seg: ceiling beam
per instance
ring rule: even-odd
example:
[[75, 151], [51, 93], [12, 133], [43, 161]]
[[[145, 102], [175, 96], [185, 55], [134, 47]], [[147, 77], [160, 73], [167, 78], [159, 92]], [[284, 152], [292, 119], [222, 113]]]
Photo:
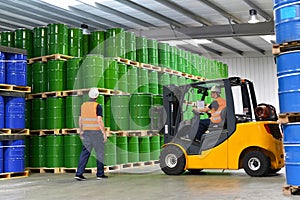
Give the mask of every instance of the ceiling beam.
[[237, 23], [241, 23], [243, 22], [239, 19], [228, 13], [228, 12], [214, 4], [211, 1], [207, 0], [198, 0], [198, 1], [203, 3], [210, 7], [218, 12], [226, 18], [232, 20], [232, 22]]
[[72, 6], [69, 6], [70, 10], [81, 15], [82, 16], [86, 17], [87, 18], [93, 19], [100, 22], [107, 24], [109, 27], [107, 28], [116, 27], [121, 27], [125, 29], [129, 29], [131, 28], [127, 26], [110, 20], [97, 16], [99, 15], [92, 14], [88, 12], [82, 10]]
[[223, 54], [222, 52], [216, 50], [205, 45], [199, 45], [201, 44], [197, 45], [201, 48], [205, 49], [205, 50], [220, 56], [224, 55]]
[[250, 0], [244, 0], [245, 4], [246, 3], [252, 8], [256, 9], [259, 14], [268, 21], [273, 21], [273, 17], [268, 14], [264, 11], [258, 6]]
[[181, 13], [198, 22], [206, 26], [211, 25], [212, 25], [212, 23], [204, 18], [200, 17], [200, 16], [193, 13], [189, 10], [184, 8], [185, 7], [180, 6], [177, 4], [169, 0], [163, 0], [165, 1], [158, 0], [154, 0], [168, 7]]
[[[242, 24], [222, 25], [206, 26], [184, 28], [178, 28], [174, 30], [170, 29], [160, 29], [140, 30], [133, 31], [139, 33], [140, 33], [147, 37], [154, 38], [158, 40], [171, 40], [192, 39], [190, 38], [197, 39], [211, 39], [227, 37], [255, 36], [260, 35], [270, 35], [274, 34], [274, 22], [262, 22], [255, 24], [250, 24], [246, 23]], [[233, 27], [234, 32], [235, 33], [231, 32]], [[174, 31], [177, 33], [174, 37]]]
[[129, 7], [133, 8], [141, 12], [143, 12], [151, 16], [167, 23], [176, 27], [188, 27], [183, 24], [165, 16], [145, 7], [138, 4], [132, 1], [126, 0], [115, 0], [118, 2], [128, 6]]
[[260, 53], [264, 55], [265, 53], [265, 51], [250, 43], [238, 37], [235, 37], [234, 39], [244, 44], [245, 44], [249, 47]]
[[243, 51], [241, 51], [229, 45], [225, 44], [225, 43], [218, 40], [212, 40], [212, 42], [225, 48], [229, 49], [234, 52], [240, 55], [243, 55]]
[[101, 9], [101, 10], [110, 14], [113, 14], [119, 17], [129, 21], [140, 25], [146, 27], [158, 27], [155, 25], [147, 22], [131, 16], [127, 14], [123, 13], [119, 11], [109, 7], [96, 2], [95, 4], [97, 8]]

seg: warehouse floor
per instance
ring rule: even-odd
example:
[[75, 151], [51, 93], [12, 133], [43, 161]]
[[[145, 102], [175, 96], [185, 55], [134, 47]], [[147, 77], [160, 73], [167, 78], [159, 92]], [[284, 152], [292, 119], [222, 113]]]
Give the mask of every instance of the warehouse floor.
[[96, 180], [95, 175], [86, 173], [87, 181], [78, 181], [73, 179], [74, 174], [70, 173], [64, 174], [55, 174], [51, 173], [41, 174], [32, 174], [27, 178], [10, 179], [0, 181], [0, 200], [32, 200], [61, 199], [65, 200], [72, 199], [101, 199], [112, 200], [116, 199], [131, 200], [147, 200], [162, 199], [166, 200], [183, 199], [206, 199], [218, 200], [223, 199], [230, 200], [232, 199], [237, 200], [250, 199], [269, 200], [298, 199], [300, 196], [289, 196], [283, 195], [282, 188], [285, 184], [285, 179], [284, 168], [279, 172], [277, 176], [258, 178], [250, 177], [245, 174], [243, 170], [222, 172], [221, 170], [207, 170], [199, 175], [191, 175], [187, 173], [180, 176], [168, 176], [162, 173], [158, 165], [151, 165], [153, 166], [136, 167], [108, 173], [109, 179], [105, 180]]

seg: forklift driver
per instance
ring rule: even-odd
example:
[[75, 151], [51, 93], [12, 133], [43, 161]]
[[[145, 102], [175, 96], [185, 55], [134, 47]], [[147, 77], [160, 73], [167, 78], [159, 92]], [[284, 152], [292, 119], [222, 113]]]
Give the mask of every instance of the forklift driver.
[[199, 121], [199, 125], [195, 139], [197, 142], [197, 140], [200, 141], [201, 140], [201, 136], [207, 131], [211, 123], [214, 124], [218, 124], [224, 120], [223, 118], [222, 120], [222, 111], [225, 107], [226, 109], [226, 100], [220, 96], [221, 92], [221, 88], [218, 86], [213, 86], [211, 89], [211, 96], [214, 100], [212, 102], [208, 107], [200, 108], [192, 108], [196, 111], [202, 113], [204, 112], [207, 113], [210, 111], [211, 117], [207, 119], [202, 119]]

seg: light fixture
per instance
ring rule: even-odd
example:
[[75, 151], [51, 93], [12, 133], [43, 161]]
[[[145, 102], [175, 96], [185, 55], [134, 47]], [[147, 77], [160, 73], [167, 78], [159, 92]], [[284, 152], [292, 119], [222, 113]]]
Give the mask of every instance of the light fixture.
[[258, 23], [259, 21], [257, 17], [257, 11], [254, 9], [250, 9], [249, 12], [250, 16], [249, 17], [248, 23], [255, 24], [253, 23]]
[[88, 29], [88, 25], [84, 24], [81, 24], [81, 28], [83, 32], [84, 35], [86, 35], [90, 34], [90, 31]]

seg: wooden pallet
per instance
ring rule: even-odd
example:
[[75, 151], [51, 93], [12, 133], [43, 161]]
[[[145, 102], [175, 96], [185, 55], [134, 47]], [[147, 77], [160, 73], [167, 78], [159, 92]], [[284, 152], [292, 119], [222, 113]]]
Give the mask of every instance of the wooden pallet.
[[112, 166], [104, 166], [104, 171], [106, 172], [120, 170], [121, 169], [120, 165], [114, 165]]
[[21, 178], [28, 177], [29, 175], [29, 171], [25, 171], [23, 172], [16, 172], [4, 173], [0, 173], [0, 180], [5, 180], [15, 178]]
[[58, 174], [56, 173], [61, 173], [61, 172], [60, 168], [49, 168], [45, 167], [37, 168], [32, 168], [30, 167], [26, 169], [30, 170], [31, 173], [53, 173]]
[[283, 114], [279, 114], [278, 117], [278, 123], [284, 124], [289, 123], [300, 122], [300, 113], [281, 113]]
[[139, 62], [131, 60], [124, 58], [116, 57], [118, 58], [115, 58], [116, 61], [122, 63], [129, 65], [130, 65], [134, 66], [139, 67], [140, 63], [139, 65]]
[[292, 51], [300, 50], [300, 41], [290, 41], [292, 42], [287, 42], [280, 44], [273, 44], [272, 49], [272, 54], [274, 55], [278, 55], [285, 52]]
[[31, 64], [35, 62], [41, 62], [39, 61], [46, 62], [49, 60], [64, 60], [64, 61], [68, 59], [73, 58], [73, 56], [71, 56], [60, 54], [54, 54], [50, 55], [47, 55], [39, 57], [32, 58], [28, 59], [28, 64]]
[[60, 173], [74, 173], [74, 175], [77, 171], [77, 168], [67, 168], [64, 167], [60, 168]]
[[194, 75], [189, 74], [185, 73], [182, 73], [182, 76], [190, 79], [194, 79]]
[[62, 96], [74, 96], [74, 95], [78, 96], [82, 96], [83, 94], [87, 94], [88, 92], [88, 90], [85, 90], [79, 89], [77, 90], [70, 90], [62, 91]]
[[38, 98], [42, 98], [57, 97], [63, 97], [62, 91], [54, 91], [52, 92], [45, 92], [41, 93], [29, 94], [26, 95], [26, 98], [30, 100], [31, 99]]
[[149, 64], [141, 63], [139, 63], [139, 67], [142, 68], [154, 71], [160, 72], [161, 71], [161, 67]]
[[21, 86], [6, 84], [0, 84], [0, 90], [3, 91], [18, 92], [26, 93], [30, 93], [31, 91], [31, 87], [27, 86]]
[[205, 78], [198, 76], [194, 76], [194, 80], [203, 81], [205, 81]]
[[40, 135], [38, 136], [47, 135], [58, 135], [62, 134], [62, 129], [42, 129], [40, 130], [30, 130], [30, 135]]
[[63, 129], [61, 130], [62, 134], [76, 134], [80, 133], [80, 129], [78, 128], [74, 128], [70, 129]]
[[161, 72], [169, 73], [173, 73], [171, 72], [175, 71], [169, 68], [161, 68]]
[[283, 186], [282, 190], [284, 195], [300, 195], [300, 186], [296, 186], [286, 185], [287, 186]]
[[30, 133], [29, 129], [12, 129], [2, 128], [4, 129], [0, 129], [0, 134], [3, 135], [13, 135], [11, 134], [20, 135], [18, 134], [23, 135], [29, 135], [29, 131]]

